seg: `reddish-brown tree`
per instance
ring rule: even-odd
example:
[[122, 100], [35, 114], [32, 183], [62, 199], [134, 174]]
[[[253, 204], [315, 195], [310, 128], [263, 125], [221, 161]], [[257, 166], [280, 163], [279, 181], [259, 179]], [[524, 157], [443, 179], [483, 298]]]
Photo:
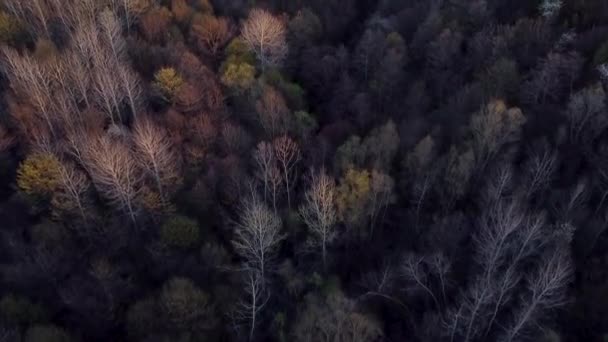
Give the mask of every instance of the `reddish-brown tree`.
[[194, 145], [201, 150], [203, 156], [205, 154], [213, 147], [217, 139], [218, 133], [218, 126], [209, 114], [203, 113], [192, 119], [191, 125], [187, 127], [190, 139], [190, 145]]
[[171, 12], [165, 7], [157, 7], [145, 13], [139, 20], [139, 27], [146, 40], [150, 42], [162, 42], [165, 40], [171, 21]]
[[15, 137], [9, 133], [9, 131], [2, 125], [0, 125], [0, 153], [1, 153], [9, 149], [15, 142]]
[[289, 110], [283, 96], [274, 88], [270, 86], [266, 86], [261, 97], [256, 104], [256, 108], [259, 122], [266, 134], [270, 137], [274, 137], [286, 133], [288, 127], [289, 119], [288, 121]]
[[190, 31], [190, 37], [199, 49], [215, 57], [233, 36], [233, 28], [229, 20], [223, 17], [217, 17], [210, 15], [204, 15], [195, 18]]

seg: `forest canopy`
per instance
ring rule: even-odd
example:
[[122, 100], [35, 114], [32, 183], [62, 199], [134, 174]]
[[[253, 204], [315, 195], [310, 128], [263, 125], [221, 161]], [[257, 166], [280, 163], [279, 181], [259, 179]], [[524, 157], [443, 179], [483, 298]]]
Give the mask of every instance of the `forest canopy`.
[[329, 342], [432, 341], [446, 342], [603, 341], [608, 340], [608, 27], [608, 1], [597, 0], [0, 0], [0, 342], [90, 342], [325, 341]]

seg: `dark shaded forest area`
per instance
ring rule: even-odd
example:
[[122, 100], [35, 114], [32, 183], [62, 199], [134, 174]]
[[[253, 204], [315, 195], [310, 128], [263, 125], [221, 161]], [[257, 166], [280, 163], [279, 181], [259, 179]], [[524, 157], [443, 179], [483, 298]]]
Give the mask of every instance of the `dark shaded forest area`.
[[0, 342], [198, 342], [215, 341], [378, 342], [382, 341], [511, 342], [608, 341], [608, 23], [607, 0], [4, 0], [0, 2]]

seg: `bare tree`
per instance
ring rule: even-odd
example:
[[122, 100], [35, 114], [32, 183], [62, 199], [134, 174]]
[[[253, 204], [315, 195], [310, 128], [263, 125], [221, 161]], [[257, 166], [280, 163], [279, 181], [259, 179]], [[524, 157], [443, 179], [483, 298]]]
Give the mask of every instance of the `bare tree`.
[[126, 56], [126, 43], [122, 35], [122, 31], [120, 23], [114, 13], [109, 10], [104, 10], [99, 15], [98, 19], [100, 24], [99, 28], [100, 32], [100, 36], [103, 42], [110, 50], [115, 61], [122, 61]]
[[369, 201], [370, 231], [370, 236], [373, 235], [376, 224], [380, 215], [382, 215], [383, 220], [388, 205], [394, 201], [394, 181], [389, 175], [373, 170], [371, 174]]
[[100, 57], [97, 62], [96, 69], [94, 76], [94, 87], [96, 103], [101, 107], [113, 123], [116, 123], [115, 115], [118, 115], [119, 121], [123, 121], [120, 112], [120, 105], [124, 97], [121, 85], [114, 76], [114, 72], [115, 64], [111, 63], [106, 59]]
[[268, 67], [279, 66], [287, 55], [288, 51], [288, 46], [286, 40], [286, 35], [287, 31], [283, 21], [264, 10], [258, 9], [253, 9], [244, 23], [241, 32], [242, 37], [249, 48], [254, 52], [261, 64], [263, 70]]
[[9, 149], [15, 142], [15, 137], [9, 133], [9, 131], [2, 125], [0, 125], [0, 153], [1, 153]]
[[[100, 29], [101, 36], [109, 49], [114, 59], [114, 66], [121, 84], [120, 89], [125, 92], [128, 101], [133, 115], [136, 116], [138, 111], [137, 110], [142, 94], [138, 77], [127, 65], [126, 42], [122, 35], [122, 31], [120, 23], [113, 12], [106, 10], [101, 13], [99, 17], [100, 25]], [[125, 0], [125, 12], [128, 13], [127, 4], [128, 0]], [[127, 15], [128, 22], [128, 14]]]
[[304, 202], [300, 209], [300, 214], [304, 222], [314, 236], [313, 244], [321, 247], [324, 270], [327, 265], [327, 245], [333, 242], [337, 235], [335, 228], [335, 224], [337, 220], [337, 210], [335, 206], [336, 189], [335, 180], [326, 174], [324, 168], [317, 173], [313, 171], [311, 174], [310, 188], [305, 195]]
[[68, 5], [64, 6], [63, 10], [65, 13], [64, 17], [66, 17], [71, 23], [72, 27], [76, 29], [75, 31], [78, 31], [78, 28], [81, 28], [91, 24], [96, 21], [96, 17], [101, 8], [105, 6], [104, 1], [88, 0], [81, 0], [77, 1], [74, 1]]
[[128, 32], [134, 23], [136, 23], [141, 15], [150, 9], [150, 7], [156, 2], [147, 0], [105, 0], [118, 18], [124, 20], [124, 24]]
[[119, 28], [116, 28], [116, 23], [115, 19], [111, 13], [105, 12], [100, 17], [103, 21], [104, 25], [103, 29], [99, 29], [93, 22], [81, 28], [75, 33], [73, 41], [73, 48], [76, 52], [84, 66], [84, 70], [89, 70], [91, 75], [92, 87], [92, 97], [95, 104], [102, 109], [111, 120], [115, 123], [115, 115], [120, 115], [120, 110], [121, 104], [125, 97], [124, 91], [120, 77], [115, 76], [119, 65], [116, 58], [121, 58], [124, 53], [124, 48]]
[[17, 0], [7, 0], [2, 2], [3, 8], [7, 10], [9, 13], [18, 18], [22, 19], [26, 17], [27, 17], [27, 5], [25, 2]]
[[525, 121], [525, 118], [519, 108], [507, 108], [503, 101], [495, 100], [483, 108], [476, 114], [471, 119], [470, 127], [473, 138], [473, 145], [475, 148], [475, 157], [479, 169], [483, 169], [488, 162], [495, 156], [506, 143], [512, 142], [519, 138], [521, 128]]
[[428, 262], [427, 257], [410, 254], [403, 259], [402, 269], [403, 275], [408, 282], [406, 290], [415, 290], [422, 289], [433, 301], [436, 310], [440, 310], [441, 306], [429, 283], [429, 273], [427, 273], [426, 266]]
[[599, 65], [597, 68], [598, 71], [602, 80], [607, 81], [608, 81], [608, 63], [606, 63]]
[[257, 167], [256, 177], [263, 183], [264, 193], [264, 200], [266, 201], [271, 200], [275, 215], [277, 212], [277, 202], [280, 190], [284, 182], [283, 175], [277, 166], [277, 161], [273, 144], [266, 142], [260, 142], [257, 146], [253, 153], [253, 157]]
[[3, 49], [4, 60], [4, 64], [7, 70], [7, 75], [11, 83], [11, 87], [19, 94], [26, 95], [29, 99], [48, 126], [50, 132], [55, 136], [55, 122], [52, 110], [52, 86], [50, 77], [47, 69], [39, 63], [32, 57], [26, 54], [22, 56], [16, 51], [9, 48]]
[[382, 340], [384, 334], [381, 325], [375, 317], [363, 313], [358, 310], [356, 301], [347, 297], [339, 290], [335, 290], [321, 296], [307, 296], [306, 305], [299, 312], [293, 328], [293, 338], [298, 342], [318, 341], [325, 342], [369, 342]]
[[101, 136], [88, 140], [86, 147], [86, 156], [87, 166], [94, 184], [101, 194], [113, 205], [117, 208], [124, 211], [135, 224], [137, 210], [136, 201], [140, 188], [141, 175], [137, 169], [136, 163], [128, 146], [123, 142], [111, 138], [107, 136]]
[[587, 183], [584, 178], [580, 180], [570, 189], [565, 190], [565, 194], [566, 196], [563, 201], [558, 202], [554, 209], [556, 218], [563, 223], [573, 222], [572, 214], [578, 209], [587, 207], [585, 206], [591, 192], [587, 188]]
[[295, 168], [301, 157], [300, 149], [297, 143], [287, 135], [285, 135], [274, 139], [273, 144], [276, 158], [280, 166], [285, 184], [288, 202], [288, 208], [291, 208], [291, 198], [290, 193], [291, 186], [296, 177], [295, 172]]
[[75, 99], [77, 102], [83, 101], [88, 109], [91, 106], [90, 95], [92, 81], [89, 66], [75, 50], [71, 50], [66, 53], [65, 60], [69, 71], [68, 76], [71, 80], [71, 84], [74, 84], [73, 91]]
[[118, 65], [117, 73], [122, 82], [122, 89], [125, 93], [129, 104], [129, 108], [131, 109], [131, 113], [134, 118], [137, 118], [139, 108], [143, 99], [143, 91], [141, 85], [141, 81], [138, 75], [124, 62], [123, 62]]
[[200, 115], [192, 121], [192, 125], [187, 128], [190, 134], [193, 139], [204, 151], [208, 151], [215, 143], [219, 134], [218, 130], [218, 126], [221, 125], [221, 122], [217, 122], [213, 119], [211, 115], [205, 113], [205, 114]]
[[86, 175], [71, 165], [63, 163], [59, 169], [60, 173], [61, 190], [59, 194], [53, 199], [53, 203], [58, 207], [65, 210], [69, 210], [73, 209], [77, 210], [83, 220], [86, 221], [87, 217], [85, 208], [86, 204], [86, 194], [90, 186], [90, 182]]
[[568, 285], [572, 281], [574, 272], [572, 262], [569, 254], [566, 248], [557, 248], [547, 255], [541, 260], [535, 273], [527, 282], [529, 294], [525, 297], [522, 300], [513, 321], [506, 328], [505, 333], [500, 340], [509, 342], [517, 340], [521, 336], [525, 335], [526, 329], [534, 325], [542, 312], [562, 306], [567, 303], [566, 298], [566, 293]]
[[280, 244], [284, 237], [281, 233], [282, 222], [280, 218], [274, 213], [261, 201], [253, 194], [252, 198], [245, 201], [239, 215], [239, 219], [235, 228], [235, 237], [232, 242], [234, 247], [239, 255], [243, 257], [246, 267], [250, 268], [259, 272], [262, 279], [265, 279], [265, 273]]
[[83, 112], [81, 116], [81, 120], [77, 120], [65, 128], [65, 138], [63, 141], [63, 146], [64, 151], [78, 162], [82, 168], [87, 169], [86, 157], [88, 144], [89, 141], [99, 136], [105, 124], [103, 114], [99, 112], [89, 110]]
[[487, 327], [485, 334], [487, 336], [495, 321], [500, 309], [510, 300], [515, 289], [519, 284], [523, 276], [518, 268], [525, 259], [531, 255], [542, 245], [544, 233], [542, 229], [545, 223], [541, 216], [528, 218], [526, 224], [516, 234], [518, 243], [513, 245], [512, 257], [508, 265], [504, 271], [497, 274], [491, 300], [492, 304], [491, 318], [488, 320]]
[[544, 144], [538, 148], [533, 150], [530, 159], [527, 164], [526, 173], [526, 189], [525, 191], [526, 197], [530, 197], [546, 187], [551, 181], [554, 173], [558, 165], [557, 153], [550, 148], [547, 144]]
[[[270, 181], [271, 171], [274, 166], [275, 168], [276, 159], [275, 161], [274, 150], [273, 145], [267, 142], [260, 142], [257, 146], [253, 153], [253, 158], [256, 164], [257, 168], [256, 177], [262, 181], [264, 189], [264, 199], [266, 202], [270, 188]], [[276, 213], [276, 207], [275, 210]]]
[[235, 152], [239, 152], [243, 150], [248, 145], [250, 137], [244, 129], [239, 125], [231, 122], [227, 122], [221, 126], [221, 133], [222, 141], [225, 147], [230, 151]]
[[264, 286], [264, 280], [262, 275], [256, 270], [252, 269], [247, 269], [245, 277], [245, 297], [239, 302], [235, 312], [237, 320], [247, 321], [249, 326], [249, 341], [252, 341], [255, 333], [255, 328], [258, 323], [258, 319], [260, 312], [266, 305], [270, 297], [267, 287]]
[[137, 157], [144, 170], [153, 177], [163, 206], [166, 205], [167, 197], [167, 188], [176, 181], [179, 176], [178, 161], [173, 142], [166, 130], [162, 127], [154, 123], [151, 119], [139, 116], [135, 123], [134, 130], [133, 139], [136, 150], [138, 153]]
[[477, 222], [477, 232], [474, 236], [475, 259], [475, 269], [477, 274], [469, 287], [461, 296], [454, 307], [447, 311], [445, 319], [446, 334], [450, 336], [452, 341], [457, 340], [468, 341], [489, 339], [494, 328], [505, 327], [504, 317], [508, 317], [514, 304], [520, 297], [524, 284], [533, 281], [534, 277], [528, 270], [530, 263], [543, 262], [542, 255], [569, 249], [564, 246], [571, 237], [570, 228], [551, 227], [550, 231], [543, 215], [529, 213], [520, 203], [521, 197], [509, 195], [512, 177], [510, 169], [501, 166], [495, 174], [494, 180], [489, 183], [484, 198], [484, 208]]
[[582, 58], [578, 53], [572, 52], [560, 53], [554, 52], [550, 52], [547, 57], [540, 61], [534, 71], [531, 72], [531, 77], [522, 85], [521, 90], [523, 100], [527, 103], [535, 105], [541, 105], [551, 101], [558, 101], [563, 97], [569, 95], [571, 91], [582, 66]]
[[506, 202], [502, 201], [495, 206], [491, 207], [483, 214], [478, 223], [479, 232], [475, 237], [476, 254], [475, 259], [481, 269], [481, 273], [469, 288], [458, 301], [457, 309], [448, 313], [447, 322], [452, 335], [457, 331], [463, 335], [463, 341], [471, 341], [485, 332], [484, 325], [477, 322], [481, 317], [485, 317], [490, 302], [494, 295], [495, 273], [508, 255], [510, 245], [509, 244], [518, 229], [524, 224], [525, 216], [520, 207], [514, 201]]
[[572, 143], [580, 142], [580, 139], [584, 137], [588, 142], [601, 133], [608, 124], [608, 120], [605, 119], [606, 111], [605, 103], [606, 97], [604, 91], [600, 86], [590, 88], [584, 89], [576, 94], [572, 95], [566, 110], [566, 116], [569, 122], [569, 138]]
[[49, 24], [50, 16], [52, 15], [49, 6], [45, 0], [33, 0], [29, 1], [13, 0], [7, 0], [2, 3], [9, 12], [19, 18], [24, 22], [28, 22], [33, 24], [36, 30], [42, 31], [44, 36], [49, 37], [50, 35]]
[[284, 181], [282, 174], [278, 167], [275, 165], [269, 169], [268, 177], [270, 189], [270, 196], [272, 201], [274, 212], [277, 213], [277, 203], [280, 198]]
[[512, 188], [513, 172], [510, 163], [503, 163], [491, 172], [493, 173], [489, 181], [486, 186], [485, 190], [483, 194], [483, 199], [487, 205], [492, 206], [499, 204], [504, 195]]
[[288, 128], [288, 124], [289, 110], [283, 96], [274, 88], [270, 86], [265, 86], [262, 94], [260, 98], [256, 103], [256, 109], [259, 122], [265, 132], [269, 137], [273, 138], [286, 132]]
[[427, 198], [432, 186], [434, 176], [431, 171], [426, 174], [420, 180], [416, 181], [412, 188], [413, 202], [415, 206], [415, 228], [417, 231], [419, 227], [420, 217], [421, 211]]

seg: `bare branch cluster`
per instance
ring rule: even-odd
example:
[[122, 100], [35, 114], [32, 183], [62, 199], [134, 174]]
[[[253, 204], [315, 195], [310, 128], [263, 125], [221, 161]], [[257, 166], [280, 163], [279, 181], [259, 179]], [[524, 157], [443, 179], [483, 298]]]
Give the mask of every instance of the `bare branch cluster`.
[[239, 255], [243, 257], [246, 267], [257, 271], [263, 279], [268, 268], [280, 244], [284, 237], [281, 233], [282, 221], [279, 216], [271, 210], [261, 201], [255, 195], [243, 204], [236, 227], [234, 240], [232, 242]]
[[336, 185], [334, 179], [328, 175], [324, 169], [318, 172], [311, 172], [310, 186], [308, 190], [305, 194], [304, 202], [300, 207], [300, 214], [304, 222], [313, 235], [313, 243], [321, 247], [323, 264], [326, 268], [327, 260], [327, 246], [332, 243], [337, 236], [335, 225], [337, 221], [337, 210], [335, 205], [336, 191]]
[[288, 54], [288, 48], [286, 38], [287, 31], [283, 21], [264, 10], [255, 9], [250, 12], [249, 16], [243, 25], [241, 32], [242, 37], [249, 47], [256, 55], [263, 69], [268, 67], [279, 66]]
[[176, 183], [179, 176], [179, 165], [177, 155], [173, 143], [166, 130], [148, 118], [144, 117], [138, 117], [134, 127], [133, 139], [139, 163], [142, 167], [154, 180], [160, 197], [163, 204], [166, 204], [168, 187]]
[[115, 141], [108, 136], [104, 135], [89, 139], [86, 146], [86, 152], [85, 156], [90, 174], [94, 184], [98, 191], [114, 206], [119, 209], [124, 211], [134, 223], [136, 221], [137, 209], [136, 200], [140, 190], [141, 174], [138, 170], [135, 160], [128, 145], [120, 141]]

